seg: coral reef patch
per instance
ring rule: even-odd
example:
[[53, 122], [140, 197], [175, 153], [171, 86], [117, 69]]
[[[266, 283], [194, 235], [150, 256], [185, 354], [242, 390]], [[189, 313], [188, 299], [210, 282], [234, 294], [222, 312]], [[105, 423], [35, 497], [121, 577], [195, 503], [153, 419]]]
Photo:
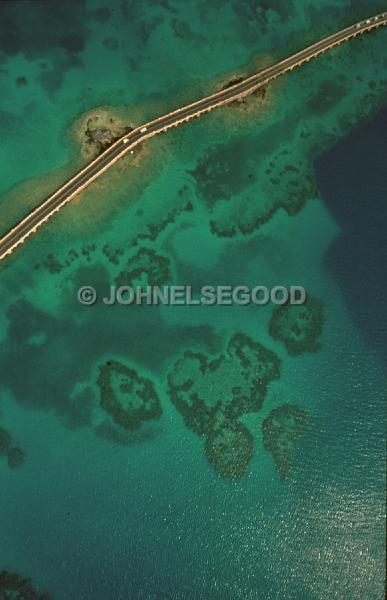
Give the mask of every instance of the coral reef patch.
[[196, 166], [189, 174], [194, 178], [197, 191], [209, 211], [211, 232], [218, 237], [232, 237], [240, 233], [247, 235], [258, 229], [267, 222], [282, 208], [291, 216], [297, 214], [303, 207], [307, 199], [314, 196], [317, 191], [308, 164], [291, 156], [286, 148], [280, 149], [284, 135], [279, 122], [258, 137], [252, 134], [245, 136], [237, 136], [226, 144], [217, 144], [210, 148]]
[[241, 422], [230, 420], [224, 420], [220, 426], [210, 432], [205, 442], [204, 451], [209, 462], [222, 477], [228, 479], [239, 479], [247, 474], [248, 464], [253, 454], [253, 437], [250, 431]]
[[242, 415], [260, 410], [266, 394], [269, 383], [279, 377], [280, 361], [274, 353], [244, 334], [236, 333], [229, 341], [225, 352], [212, 359], [205, 354], [186, 351], [182, 357], [177, 360], [168, 376], [169, 395], [171, 400], [183, 417], [186, 426], [198, 435], [206, 438], [205, 451], [207, 458], [221, 476], [234, 479], [242, 477], [246, 474], [247, 464], [252, 455], [252, 439], [245, 428], [238, 420]]
[[158, 254], [153, 250], [142, 246], [135, 255], [128, 260], [127, 265], [127, 269], [123, 270], [115, 279], [116, 286], [133, 286], [136, 284], [158, 286], [166, 285], [171, 279], [170, 263], [169, 258]]
[[153, 383], [149, 380], [138, 375], [137, 371], [116, 360], [109, 360], [99, 367], [99, 374], [97, 382], [100, 392], [100, 405], [112, 418], [116, 424], [128, 430], [133, 430], [138, 428], [146, 421], [159, 418], [162, 412], [161, 405]]
[[34, 589], [30, 580], [22, 577], [17, 574], [3, 570], [4, 571], [0, 571], [0, 600], [49, 600], [49, 596], [45, 594], [42, 594]]
[[6, 458], [9, 468], [18, 468], [24, 463], [25, 457], [24, 451], [20, 448], [13, 445], [13, 439], [11, 434], [7, 430], [0, 426], [0, 457]]
[[12, 437], [10, 433], [6, 430], [4, 428], [0, 427], [0, 456], [3, 456], [7, 454], [11, 446], [12, 441]]
[[262, 423], [262, 430], [263, 444], [266, 450], [272, 454], [280, 475], [284, 480], [288, 477], [289, 473], [293, 466], [296, 449], [305, 427], [310, 420], [310, 416], [306, 411], [295, 405], [285, 405], [272, 410]]
[[269, 326], [269, 331], [272, 338], [283, 342], [289, 354], [293, 356], [308, 352], [317, 352], [321, 345], [316, 341], [321, 334], [324, 321], [323, 304], [317, 299], [312, 297], [308, 297], [304, 305], [285, 305], [276, 307], [273, 311]]
[[13, 447], [11, 448], [10, 448], [7, 454], [7, 458], [8, 466], [13, 469], [20, 467], [23, 464], [25, 460], [25, 454], [23, 450], [21, 448], [17, 447]]

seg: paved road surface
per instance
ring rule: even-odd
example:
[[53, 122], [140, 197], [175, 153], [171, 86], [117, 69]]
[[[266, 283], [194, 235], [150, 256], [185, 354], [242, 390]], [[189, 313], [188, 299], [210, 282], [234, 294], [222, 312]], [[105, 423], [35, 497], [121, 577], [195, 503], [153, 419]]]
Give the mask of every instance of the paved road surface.
[[119, 139], [99, 156], [87, 165], [29, 214], [0, 240], [0, 260], [11, 254], [13, 250], [64, 205], [116, 162], [120, 158], [133, 150], [140, 143], [160, 133], [220, 106], [227, 104], [250, 94], [279, 76], [290, 71], [322, 53], [339, 44], [352, 38], [387, 24], [387, 12], [381, 14], [350, 26], [315, 43], [301, 51], [221, 91], [160, 117], [141, 126]]

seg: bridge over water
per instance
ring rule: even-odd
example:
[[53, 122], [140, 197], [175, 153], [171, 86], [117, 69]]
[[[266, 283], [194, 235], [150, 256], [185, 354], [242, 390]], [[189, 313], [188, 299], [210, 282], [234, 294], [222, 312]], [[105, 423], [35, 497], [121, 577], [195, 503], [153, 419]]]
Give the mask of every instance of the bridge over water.
[[289, 72], [334, 47], [344, 42], [387, 24], [387, 12], [380, 14], [354, 24], [322, 39], [281, 61], [227, 88], [153, 120], [135, 129], [119, 139], [100, 155], [85, 166], [17, 224], [0, 240], [0, 260], [8, 256], [56, 212], [120, 159], [128, 153], [133, 153], [136, 146], [148, 139], [219, 107], [230, 103], [249, 95], [278, 77]]

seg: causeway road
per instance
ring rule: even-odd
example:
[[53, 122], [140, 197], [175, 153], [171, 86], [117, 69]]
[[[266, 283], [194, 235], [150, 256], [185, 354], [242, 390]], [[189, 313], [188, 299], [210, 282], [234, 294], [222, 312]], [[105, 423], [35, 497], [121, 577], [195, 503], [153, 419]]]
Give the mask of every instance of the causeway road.
[[126, 154], [134, 152], [134, 148], [139, 144], [156, 135], [206, 113], [217, 107], [225, 105], [240, 99], [254, 92], [278, 77], [298, 67], [326, 51], [346, 41], [383, 26], [387, 25], [387, 11], [354, 24], [324, 38], [281, 61], [256, 73], [249, 77], [222, 90], [153, 120], [133, 130], [120, 138], [107, 149], [78, 172], [33, 210], [0, 239], [0, 261], [8, 256], [56, 212]]

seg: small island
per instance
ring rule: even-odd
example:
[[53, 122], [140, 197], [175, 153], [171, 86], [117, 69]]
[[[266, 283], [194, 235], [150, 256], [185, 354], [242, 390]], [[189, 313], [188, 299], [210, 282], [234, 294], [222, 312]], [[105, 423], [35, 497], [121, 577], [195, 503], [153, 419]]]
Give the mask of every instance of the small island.
[[104, 151], [118, 139], [127, 133], [132, 131], [133, 127], [127, 125], [124, 121], [112, 107], [99, 107], [87, 113], [74, 125], [77, 139], [79, 139], [83, 156], [87, 158], [91, 158], [96, 156]]

